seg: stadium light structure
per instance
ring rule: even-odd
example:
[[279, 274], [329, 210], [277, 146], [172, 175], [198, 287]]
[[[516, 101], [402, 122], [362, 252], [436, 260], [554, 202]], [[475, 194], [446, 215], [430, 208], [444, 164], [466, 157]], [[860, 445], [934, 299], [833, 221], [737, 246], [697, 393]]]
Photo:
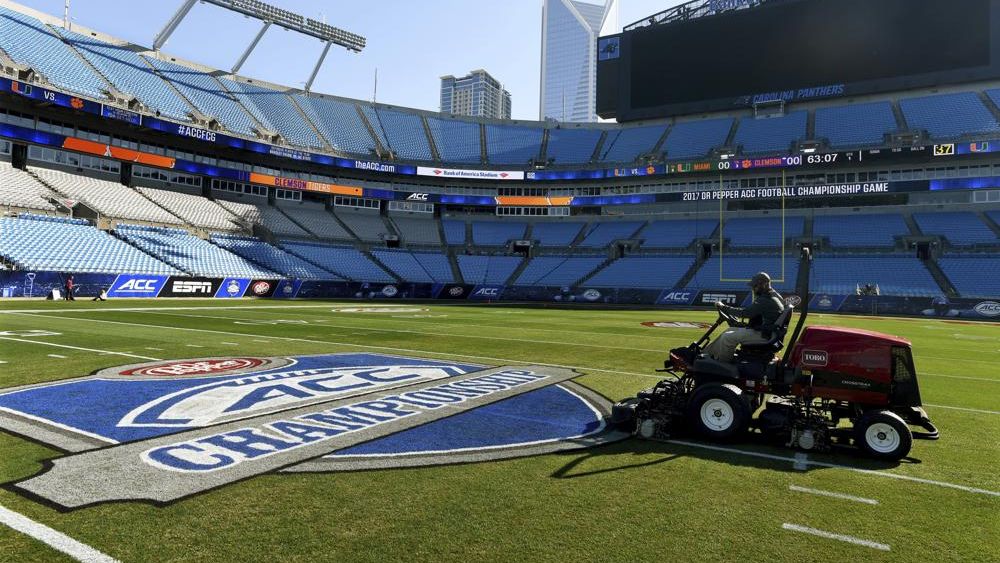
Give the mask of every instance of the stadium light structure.
[[687, 20], [739, 10], [751, 9], [774, 0], [693, 0], [646, 17], [623, 28], [626, 32], [639, 28]]
[[256, 47], [268, 29], [273, 25], [320, 39], [326, 44], [305, 85], [305, 90], [309, 91], [331, 47], [337, 45], [354, 52], [361, 52], [366, 45], [366, 38], [362, 36], [257, 0], [186, 0], [157, 35], [153, 43], [154, 50], [159, 50], [166, 42], [198, 1], [209, 3], [263, 22], [262, 27], [232, 68], [231, 72], [236, 74]]

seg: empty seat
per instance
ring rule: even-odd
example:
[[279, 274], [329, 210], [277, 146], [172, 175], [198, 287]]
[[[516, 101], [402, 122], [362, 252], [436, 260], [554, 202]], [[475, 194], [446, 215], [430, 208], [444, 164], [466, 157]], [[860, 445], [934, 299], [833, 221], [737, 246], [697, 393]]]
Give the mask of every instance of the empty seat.
[[718, 221], [714, 219], [701, 219], [697, 220], [675, 220], [653, 221], [636, 236], [643, 239], [643, 248], [685, 248], [696, 240], [711, 237], [718, 225]]
[[[795, 290], [799, 263], [798, 257], [790, 253], [783, 255], [742, 255], [725, 253], [721, 256], [716, 254], [702, 265], [687, 285], [692, 288], [746, 290], [749, 279], [758, 272], [763, 271], [768, 272], [772, 278], [772, 286], [781, 291]], [[813, 287], [812, 291], [820, 291]]]
[[360, 106], [374, 129], [379, 133], [387, 146], [400, 159], [427, 161], [433, 160], [430, 144], [420, 116], [416, 114], [382, 108], [378, 108], [363, 103]]
[[604, 162], [632, 163], [641, 155], [651, 153], [665, 130], [665, 125], [650, 126], [625, 128], [616, 130], [609, 130], [601, 150], [602, 156], [600, 160]]
[[115, 231], [118, 236], [148, 253], [192, 275], [213, 277], [280, 278], [279, 274], [260, 266], [241, 256], [232, 253], [203, 239], [194, 236], [182, 229], [118, 224]]
[[473, 241], [475, 245], [482, 246], [504, 246], [508, 241], [523, 239], [526, 228], [526, 223], [509, 221], [474, 221], [472, 224]]
[[812, 291], [818, 293], [843, 294], [855, 294], [858, 284], [874, 283], [878, 285], [882, 295], [912, 296], [932, 296], [941, 295], [942, 291], [924, 264], [913, 255], [829, 255], [820, 253], [815, 256], [812, 267]]
[[677, 283], [691, 267], [694, 262], [693, 256], [627, 256], [614, 261], [583, 284], [588, 287], [615, 288], [671, 288], [676, 287]]
[[942, 212], [940, 213], [913, 213], [913, 218], [923, 233], [929, 235], [941, 235], [954, 246], [971, 246], [979, 244], [994, 244], [998, 242], [998, 236], [972, 212]]
[[281, 242], [282, 248], [341, 277], [355, 281], [382, 283], [390, 283], [396, 280], [361, 252], [351, 247], [326, 245], [317, 243], [306, 243], [285, 240]]
[[456, 258], [465, 282], [472, 284], [487, 284], [502, 285], [507, 281], [524, 259], [519, 256], [490, 256], [458, 255]]
[[307, 279], [340, 280], [340, 277], [281, 249], [255, 238], [220, 234], [216, 233], [211, 236], [212, 242], [225, 249], [263, 266], [270, 270], [291, 278]]
[[896, 130], [897, 126], [890, 101], [877, 102], [818, 109], [815, 114], [815, 137], [829, 140], [830, 146], [837, 149], [865, 147], [880, 145], [884, 142], [885, 135]]
[[192, 225], [208, 229], [232, 231], [240, 227], [233, 222], [234, 216], [217, 203], [204, 197], [166, 190], [138, 186], [137, 190], [163, 208]]
[[447, 118], [427, 117], [427, 123], [442, 161], [452, 163], [481, 163], [480, 125], [476, 123]]
[[895, 237], [911, 234], [902, 216], [898, 214], [858, 214], [856, 215], [820, 215], [815, 217], [813, 227], [813, 234], [816, 238], [827, 237], [833, 247], [891, 247], [895, 245]]
[[546, 158], [553, 161], [555, 165], [568, 164], [584, 164], [590, 161], [595, 151], [603, 131], [599, 129], [571, 128], [557, 128], [549, 130], [549, 136], [547, 147]]
[[697, 121], [679, 122], [672, 127], [663, 145], [663, 149], [668, 160], [674, 160], [705, 157], [713, 149], [724, 145], [734, 122], [733, 118], [723, 118]]
[[597, 248], [606, 247], [614, 241], [632, 238], [636, 231], [644, 225], [644, 222], [628, 221], [615, 221], [613, 222], [600, 222], [593, 225], [578, 246], [582, 247]]
[[1000, 130], [1000, 124], [974, 92], [961, 92], [904, 99], [899, 101], [900, 108], [910, 129], [915, 130], [926, 130], [934, 140], [949, 140], [972, 134], [994, 133]]
[[486, 124], [485, 131], [488, 163], [497, 164], [527, 166], [530, 161], [538, 159], [541, 148], [543, 129], [536, 127], [490, 124]]
[[0, 162], [0, 206], [7, 206], [40, 210], [45, 211], [56, 211], [56, 206], [51, 203], [49, 199], [57, 197], [36, 179], [24, 171], [13, 167], [5, 162]]
[[607, 259], [603, 256], [539, 256], [531, 259], [513, 285], [534, 286], [549, 286], [562, 287], [571, 286], [592, 272]]
[[1000, 294], [1000, 254], [992, 253], [988, 254], [967, 254], [947, 255], [937, 260], [938, 264], [962, 297], [985, 298], [996, 299]]
[[532, 232], [533, 239], [538, 241], [543, 246], [563, 247], [568, 246], [575, 240], [586, 223], [580, 222], [538, 222], [533, 225]]
[[82, 202], [102, 215], [111, 218], [179, 225], [183, 223], [181, 219], [160, 207], [135, 190], [113, 181], [88, 177], [49, 169], [33, 167], [29, 168], [44, 182], [68, 198]]
[[780, 217], [732, 218], [725, 221], [722, 232], [722, 237], [730, 240], [730, 246], [737, 248], [777, 248], [782, 246], [784, 239], [801, 236], [804, 228], [804, 218], [800, 216], [788, 216], [784, 220]]
[[775, 153], [787, 153], [791, 151], [792, 143], [803, 139], [806, 135], [806, 126], [808, 113], [804, 111], [798, 111], [780, 117], [762, 118], [745, 117], [741, 119], [734, 140], [734, 144], [742, 146], [743, 153], [748, 154]]

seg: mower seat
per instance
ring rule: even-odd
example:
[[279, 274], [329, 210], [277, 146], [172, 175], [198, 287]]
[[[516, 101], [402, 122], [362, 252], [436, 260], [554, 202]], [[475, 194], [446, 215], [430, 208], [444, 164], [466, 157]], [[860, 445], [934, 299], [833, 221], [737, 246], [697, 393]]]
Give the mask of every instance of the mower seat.
[[779, 351], [783, 349], [783, 342], [787, 332], [794, 307], [786, 304], [786, 308], [776, 320], [770, 339], [766, 342], [755, 344], [742, 344], [739, 349], [737, 361], [748, 361], [759, 362], [765, 364], [769, 363]]
[[704, 355], [695, 360], [693, 367], [696, 372], [700, 373], [728, 379], [737, 379], [741, 376], [737, 365], [733, 363], [722, 362], [708, 356]]

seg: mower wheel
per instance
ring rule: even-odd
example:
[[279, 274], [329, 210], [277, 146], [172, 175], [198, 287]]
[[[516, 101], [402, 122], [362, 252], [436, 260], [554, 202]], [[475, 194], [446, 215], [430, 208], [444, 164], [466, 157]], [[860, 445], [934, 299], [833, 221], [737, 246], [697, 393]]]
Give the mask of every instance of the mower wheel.
[[904, 420], [895, 413], [885, 410], [872, 410], [864, 413], [855, 425], [854, 434], [855, 445], [871, 457], [881, 460], [890, 461], [898, 461], [907, 455], [911, 449], [913, 437], [910, 430]]
[[698, 435], [711, 440], [722, 441], [732, 439], [742, 434], [747, 430], [751, 415], [741, 390], [735, 386], [726, 384], [708, 383], [695, 390], [688, 405], [687, 418]]

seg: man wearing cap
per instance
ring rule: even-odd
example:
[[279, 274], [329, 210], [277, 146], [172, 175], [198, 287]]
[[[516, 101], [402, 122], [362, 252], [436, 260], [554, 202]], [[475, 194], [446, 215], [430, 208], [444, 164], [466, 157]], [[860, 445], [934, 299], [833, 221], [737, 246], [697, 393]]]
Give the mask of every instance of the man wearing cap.
[[781, 295], [771, 287], [771, 277], [765, 272], [761, 272], [753, 276], [749, 284], [752, 289], [754, 297], [752, 304], [744, 308], [732, 307], [717, 301], [715, 307], [733, 317], [749, 319], [745, 326], [731, 327], [706, 347], [705, 353], [720, 362], [732, 362], [737, 346], [741, 344], [765, 343], [770, 338], [776, 321], [785, 309], [785, 302]]

